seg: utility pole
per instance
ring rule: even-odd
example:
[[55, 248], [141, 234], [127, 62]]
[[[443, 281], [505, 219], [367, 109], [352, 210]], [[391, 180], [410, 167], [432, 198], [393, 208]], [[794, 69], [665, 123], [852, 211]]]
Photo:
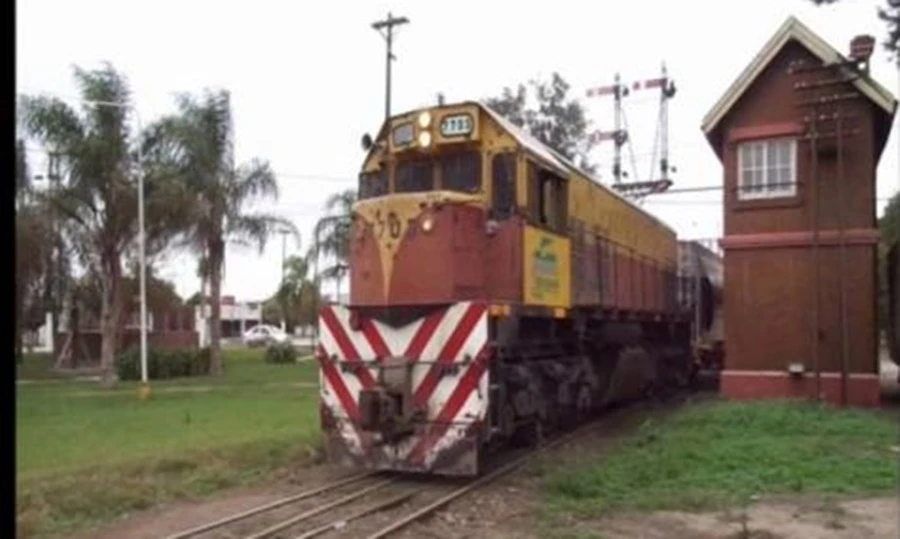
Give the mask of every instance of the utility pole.
[[282, 245], [281, 268], [281, 283], [283, 286], [285, 279], [285, 273], [286, 251], [286, 241], [287, 235], [291, 232], [285, 229], [283, 229], [278, 231], [282, 236]]
[[[282, 236], [282, 245], [281, 268], [281, 283], [280, 290], [284, 290], [286, 271], [285, 272], [286, 252], [286, 240], [287, 236], [290, 232], [284, 228], [278, 231]], [[282, 331], [286, 330], [286, 312], [282, 312]], [[285, 308], [282, 304], [282, 310]]]
[[[392, 53], [393, 35], [393, 30], [395, 26], [410, 23], [406, 17], [394, 17], [389, 11], [387, 19], [373, 23], [372, 27], [380, 32], [386, 41], [386, 83], [385, 106], [385, 118], [386, 122], [390, 118], [391, 102], [391, 63], [395, 58]], [[381, 29], [387, 29], [383, 33]]]

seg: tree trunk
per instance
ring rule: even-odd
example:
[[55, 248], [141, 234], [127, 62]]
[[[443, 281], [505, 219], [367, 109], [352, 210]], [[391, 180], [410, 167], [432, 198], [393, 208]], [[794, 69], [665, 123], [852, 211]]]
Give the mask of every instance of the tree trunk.
[[104, 283], [102, 290], [101, 318], [100, 322], [101, 340], [101, 355], [100, 359], [101, 377], [101, 384], [105, 387], [113, 387], [118, 381], [118, 376], [115, 366], [122, 301], [121, 294], [121, 270], [120, 259], [117, 254], [105, 256], [103, 261]]
[[211, 308], [210, 317], [210, 375], [219, 376], [225, 372], [221, 352], [221, 281], [224, 250], [223, 246], [215, 245], [210, 251], [209, 267], [210, 297]]
[[210, 327], [208, 322], [207, 309], [207, 304], [209, 306], [207, 290], [207, 278], [205, 272], [201, 278], [201, 283], [200, 292], [201, 296], [199, 306], [200, 304], [200, 315], [204, 338], [204, 342], [199, 343], [203, 346], [209, 341], [209, 331]]
[[14, 322], [15, 342], [15, 353], [16, 363], [19, 364], [23, 361], [23, 336], [24, 314], [24, 292], [17, 282], [15, 297], [15, 318]]

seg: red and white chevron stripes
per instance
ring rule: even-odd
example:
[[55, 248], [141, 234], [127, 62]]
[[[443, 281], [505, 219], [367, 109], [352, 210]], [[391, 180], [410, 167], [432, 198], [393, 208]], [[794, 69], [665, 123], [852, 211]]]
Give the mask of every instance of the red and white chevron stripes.
[[[461, 302], [433, 312], [402, 327], [395, 328], [369, 318], [360, 318], [356, 324], [351, 324], [351, 311], [344, 306], [328, 306], [320, 312], [320, 344], [317, 356], [319, 362], [323, 404], [330, 410], [348, 452], [360, 458], [385, 463], [378, 467], [428, 471], [439, 454], [471, 434], [472, 424], [484, 422], [488, 406], [488, 320], [485, 304], [471, 302]], [[358, 397], [360, 390], [374, 386], [377, 367], [365, 366], [361, 362], [380, 361], [386, 357], [403, 357], [412, 362], [411, 374], [414, 406], [427, 409], [427, 422], [417, 427], [414, 434], [395, 444], [368, 444], [369, 437], [358, 431]], [[458, 364], [457, 372], [448, 374], [443, 367]]]

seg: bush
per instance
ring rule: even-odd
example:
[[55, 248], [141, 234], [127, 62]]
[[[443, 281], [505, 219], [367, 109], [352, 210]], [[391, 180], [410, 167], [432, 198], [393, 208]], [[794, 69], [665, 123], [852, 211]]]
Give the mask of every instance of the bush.
[[275, 344], [268, 347], [265, 354], [264, 360], [266, 363], [279, 364], [284, 364], [295, 363], [297, 358], [297, 349], [291, 344]]
[[[208, 348], [196, 349], [159, 349], [149, 348], [147, 358], [148, 379], [166, 379], [182, 377], [199, 376], [208, 374], [210, 369], [210, 354]], [[118, 375], [121, 380], [141, 380], [140, 353], [139, 347], [131, 347], [116, 358], [116, 367]]]

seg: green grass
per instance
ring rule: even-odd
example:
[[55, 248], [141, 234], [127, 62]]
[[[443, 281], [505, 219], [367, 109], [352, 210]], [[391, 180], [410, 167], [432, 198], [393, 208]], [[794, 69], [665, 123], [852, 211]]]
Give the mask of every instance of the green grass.
[[313, 361], [281, 366], [262, 363], [262, 350], [228, 350], [225, 377], [200, 377], [151, 383], [152, 397], [146, 401], [138, 400], [136, 383], [123, 383], [109, 391], [92, 382], [48, 381], [17, 386], [16, 432], [17, 518], [20, 536], [56, 534], [84, 528], [163, 501], [205, 495], [222, 488], [262, 481], [274, 471], [314, 458], [319, 440], [317, 370]]
[[54, 364], [52, 355], [49, 353], [36, 353], [26, 353], [21, 363], [17, 363], [16, 368], [16, 376], [17, 380], [42, 380], [65, 379], [65, 375], [51, 370]]
[[852, 495], [893, 491], [897, 482], [897, 424], [884, 414], [860, 410], [839, 410], [809, 403], [763, 402], [756, 403], [715, 401], [696, 405], [677, 412], [659, 423], [647, 422], [616, 446], [610, 455], [600, 459], [589, 459], [547, 472], [545, 483], [547, 506], [551, 514], [581, 517], [598, 516], [615, 509], [647, 510], [720, 508], [747, 502], [751, 497], [780, 494]]

